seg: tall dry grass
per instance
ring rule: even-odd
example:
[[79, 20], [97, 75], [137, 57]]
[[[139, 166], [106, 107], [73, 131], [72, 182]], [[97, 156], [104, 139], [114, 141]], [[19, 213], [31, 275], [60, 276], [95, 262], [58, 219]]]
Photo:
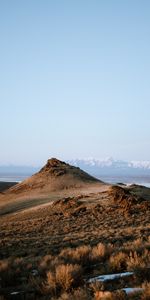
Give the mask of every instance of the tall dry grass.
[[63, 264], [56, 267], [55, 272], [49, 271], [47, 273], [46, 279], [42, 284], [41, 290], [44, 294], [57, 295], [58, 295], [60, 291], [68, 291], [72, 288], [74, 288], [80, 285], [82, 281], [82, 269], [80, 265], [74, 264], [76, 265], [70, 264]]

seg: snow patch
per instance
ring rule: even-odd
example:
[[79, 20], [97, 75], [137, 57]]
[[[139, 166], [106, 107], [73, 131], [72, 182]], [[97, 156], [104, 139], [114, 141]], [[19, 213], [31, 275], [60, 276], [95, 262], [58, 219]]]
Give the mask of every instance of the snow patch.
[[124, 292], [128, 295], [135, 293], [140, 293], [144, 291], [144, 289], [142, 288], [124, 288], [121, 290], [126, 291]]
[[88, 280], [88, 283], [92, 283], [96, 281], [99, 281], [104, 282], [110, 280], [114, 280], [119, 278], [126, 277], [130, 276], [134, 274], [133, 272], [126, 272], [124, 273], [110, 274], [97, 276], [92, 278]]

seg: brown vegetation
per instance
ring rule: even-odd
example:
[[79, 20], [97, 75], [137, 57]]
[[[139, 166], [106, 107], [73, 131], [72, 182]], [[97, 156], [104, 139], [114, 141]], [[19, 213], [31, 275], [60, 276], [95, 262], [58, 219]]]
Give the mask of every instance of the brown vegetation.
[[[108, 190], [83, 193], [65, 197], [53, 198], [53, 203], [46, 206], [42, 206], [36, 209], [30, 209], [13, 214], [13, 210], [1, 217], [0, 222], [0, 257], [1, 299], [45, 299], [74, 300], [125, 299], [132, 299], [145, 300], [150, 299], [150, 289], [149, 285], [150, 279], [150, 225], [149, 221], [150, 211], [148, 196], [149, 190], [144, 190], [144, 194], [140, 194], [139, 188], [135, 187], [131, 188], [115, 186]], [[123, 277], [105, 281], [89, 283], [89, 279], [100, 275], [124, 272], [128, 271], [132, 272], [130, 276]], [[124, 289], [126, 287], [136, 287], [143, 288], [137, 294], [127, 295]], [[58, 175], [59, 178], [64, 175]]]

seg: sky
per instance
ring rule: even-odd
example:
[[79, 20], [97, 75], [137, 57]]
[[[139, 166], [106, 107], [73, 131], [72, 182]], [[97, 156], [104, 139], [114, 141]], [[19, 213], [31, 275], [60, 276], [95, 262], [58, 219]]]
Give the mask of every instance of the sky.
[[112, 157], [125, 160], [150, 160], [150, 24], [150, 0], [144, 0], [43, 0], [0, 0], [0, 164], [10, 164], [39, 165], [51, 157], [55, 157], [65, 160], [75, 158], [85, 158], [90, 157], [99, 158]]

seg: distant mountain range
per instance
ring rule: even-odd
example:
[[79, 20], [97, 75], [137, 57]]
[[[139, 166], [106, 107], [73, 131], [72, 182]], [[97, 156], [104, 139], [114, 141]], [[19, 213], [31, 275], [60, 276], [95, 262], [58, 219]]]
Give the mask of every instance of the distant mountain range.
[[102, 174], [103, 175], [109, 174], [110, 175], [112, 174], [117, 175], [122, 174], [135, 175], [139, 174], [150, 175], [150, 161], [129, 161], [131, 162], [120, 160], [114, 160], [114, 159], [110, 157], [103, 160], [91, 158], [85, 159], [78, 159], [70, 160], [69, 163], [75, 166], [77, 166], [90, 173], [98, 176]]
[[[105, 175], [117, 175], [121, 174], [128, 175], [150, 175], [150, 161], [129, 161], [131, 162], [120, 160], [114, 160], [114, 159], [110, 157], [103, 160], [99, 159], [92, 158], [84, 159], [78, 159], [68, 160], [67, 162], [72, 165], [75, 166], [79, 167], [89, 173], [96, 176]], [[17, 166], [10, 165], [6, 166], [0, 166], [0, 174], [14, 174], [25, 175], [29, 176], [39, 171], [41, 167], [41, 166], [37, 167], [27, 166]]]

